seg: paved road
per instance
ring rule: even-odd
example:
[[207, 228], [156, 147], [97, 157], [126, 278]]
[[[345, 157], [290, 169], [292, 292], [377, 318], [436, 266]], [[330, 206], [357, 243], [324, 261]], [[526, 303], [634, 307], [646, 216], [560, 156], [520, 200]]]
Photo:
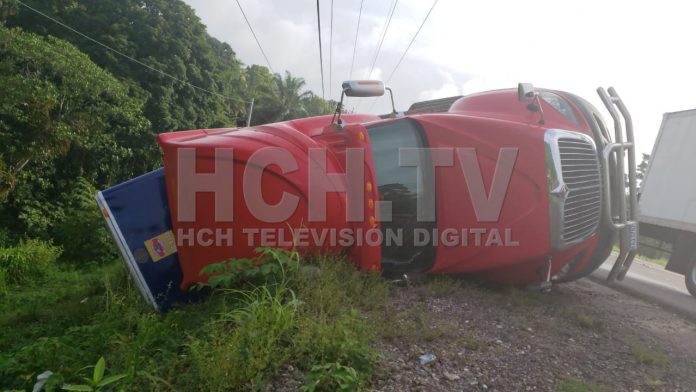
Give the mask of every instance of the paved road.
[[617, 255], [614, 254], [596, 271], [591, 275], [590, 279], [664, 307], [696, 322], [696, 299], [689, 294], [686, 288], [683, 276], [665, 270], [660, 266], [641, 260], [635, 260], [624, 281], [608, 283], [606, 279]]

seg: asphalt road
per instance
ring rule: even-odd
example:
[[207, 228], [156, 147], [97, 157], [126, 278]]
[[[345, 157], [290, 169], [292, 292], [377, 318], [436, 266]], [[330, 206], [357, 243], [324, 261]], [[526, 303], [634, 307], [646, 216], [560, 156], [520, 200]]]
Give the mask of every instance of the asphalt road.
[[608, 260], [588, 278], [594, 281], [648, 301], [677, 313], [696, 322], [696, 299], [689, 294], [686, 288], [683, 276], [666, 270], [659, 266], [648, 262], [636, 259], [622, 282], [607, 282], [606, 279], [616, 258], [617, 254], [612, 254]]

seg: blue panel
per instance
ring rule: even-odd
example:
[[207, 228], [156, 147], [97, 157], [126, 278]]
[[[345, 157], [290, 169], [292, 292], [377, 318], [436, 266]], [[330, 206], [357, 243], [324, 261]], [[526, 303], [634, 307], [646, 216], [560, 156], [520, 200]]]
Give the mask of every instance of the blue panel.
[[154, 171], [103, 191], [97, 197], [101, 207], [110, 210], [107, 220], [110, 228], [135, 281], [148, 302], [160, 310], [166, 311], [175, 303], [189, 302], [198, 298], [199, 294], [182, 291], [179, 287], [182, 280], [182, 273], [176, 252], [155, 262], [146, 248], [145, 242], [172, 230], [163, 168]]

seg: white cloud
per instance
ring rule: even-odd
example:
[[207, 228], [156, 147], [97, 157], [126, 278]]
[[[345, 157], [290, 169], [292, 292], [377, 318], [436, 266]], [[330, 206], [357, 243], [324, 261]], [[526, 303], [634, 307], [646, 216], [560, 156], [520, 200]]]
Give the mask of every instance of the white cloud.
[[[633, 114], [640, 151], [650, 152], [663, 112], [696, 108], [696, 53], [691, 48], [691, 38], [696, 36], [696, 25], [692, 21], [696, 8], [696, 3], [671, 0], [656, 2], [612, 2], [589, 0], [580, 2], [496, 0], [473, 2], [441, 0], [390, 83], [394, 89], [397, 107], [403, 110], [418, 100], [504, 87], [515, 87], [517, 82], [532, 82], [536, 86], [569, 91], [582, 96], [601, 107], [595, 92], [597, 86], [615, 86]], [[315, 2], [240, 0], [276, 72], [287, 70], [306, 79], [309, 88], [321, 94]], [[192, 5], [213, 36], [229, 43], [245, 63], [265, 63], [234, 1], [185, 0]], [[375, 78], [388, 77], [432, 3], [428, 1], [399, 0], [373, 74]], [[341, 81], [349, 77], [360, 0], [334, 1], [334, 35], [331, 98], [338, 99]], [[365, 1], [356, 54], [353, 78], [362, 78], [369, 70], [391, 1]], [[321, 0], [326, 92], [328, 96], [330, 1]], [[390, 110], [389, 98], [360, 103], [354, 99], [347, 105], [380, 114]]]

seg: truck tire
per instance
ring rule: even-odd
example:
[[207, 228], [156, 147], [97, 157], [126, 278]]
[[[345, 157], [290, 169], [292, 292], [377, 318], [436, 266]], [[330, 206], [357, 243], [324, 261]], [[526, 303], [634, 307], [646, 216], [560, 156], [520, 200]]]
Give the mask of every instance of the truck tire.
[[685, 281], [687, 289], [692, 296], [696, 297], [696, 259], [693, 259], [690, 266], [687, 270], [685, 274]]

